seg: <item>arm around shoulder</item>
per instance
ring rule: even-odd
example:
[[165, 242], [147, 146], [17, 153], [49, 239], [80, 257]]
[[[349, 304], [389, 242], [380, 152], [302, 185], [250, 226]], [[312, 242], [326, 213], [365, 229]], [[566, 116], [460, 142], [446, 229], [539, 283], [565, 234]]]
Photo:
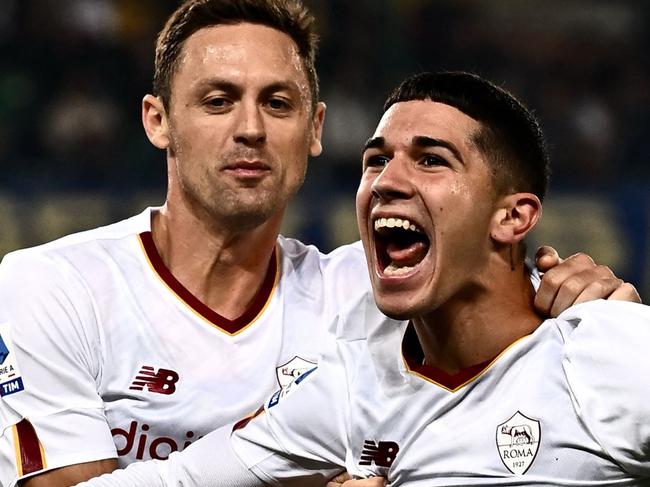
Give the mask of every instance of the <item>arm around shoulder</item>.
[[650, 390], [650, 355], [647, 350], [650, 339], [650, 307], [635, 303], [602, 300], [577, 305], [559, 316], [561, 326], [566, 326], [563, 367], [575, 402], [578, 414], [605, 451], [630, 474], [650, 478], [650, 402], [647, 395]]
[[102, 474], [111, 472], [117, 468], [117, 462], [114, 458], [73, 465], [45, 472], [41, 474], [30, 477], [18, 483], [19, 487], [69, 487]]

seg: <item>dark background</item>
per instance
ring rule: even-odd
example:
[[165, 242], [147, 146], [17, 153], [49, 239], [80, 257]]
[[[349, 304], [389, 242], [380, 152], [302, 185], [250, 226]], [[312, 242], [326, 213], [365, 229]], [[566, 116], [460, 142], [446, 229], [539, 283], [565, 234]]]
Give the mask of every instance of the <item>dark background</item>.
[[[516, 93], [540, 118], [552, 149], [554, 173], [544, 217], [530, 244], [533, 251], [538, 242], [551, 243], [565, 256], [582, 249], [638, 287], [647, 303], [650, 299], [650, 30], [650, 1], [548, 0], [308, 0], [318, 18], [321, 43], [318, 65], [324, 101], [328, 104], [324, 155], [311, 162], [306, 184], [289, 213], [283, 234], [299, 237], [326, 250], [357, 239], [353, 202], [360, 171], [360, 147], [375, 128], [384, 95], [406, 75], [422, 70], [461, 69], [476, 71]], [[150, 89], [155, 36], [177, 0], [0, 0], [0, 164], [3, 176], [0, 194], [0, 255], [16, 248], [40, 243], [70, 232], [104, 224], [164, 202], [166, 177], [165, 155], [149, 145], [140, 124], [140, 100]]]

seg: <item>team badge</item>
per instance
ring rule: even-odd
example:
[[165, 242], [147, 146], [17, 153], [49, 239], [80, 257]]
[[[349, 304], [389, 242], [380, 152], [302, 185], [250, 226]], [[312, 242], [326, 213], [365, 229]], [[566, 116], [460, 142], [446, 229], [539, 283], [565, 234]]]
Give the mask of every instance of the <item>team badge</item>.
[[540, 441], [541, 430], [539, 421], [528, 417], [517, 411], [512, 417], [505, 422], [497, 426], [496, 433], [496, 441], [500, 457], [508, 470], [514, 474], [519, 475], [525, 474], [536, 457]]
[[6, 323], [0, 323], [0, 397], [9, 395], [24, 390], [23, 380], [19, 372], [17, 363], [12, 348], [12, 342], [9, 328]]
[[279, 385], [283, 391], [289, 388], [294, 381], [304, 373], [314, 368], [317, 364], [297, 356], [296, 356], [286, 363], [277, 367], [276, 369], [276, 373]]
[[303, 380], [313, 372], [317, 368], [317, 364], [297, 356], [292, 359], [283, 365], [276, 367], [276, 374], [280, 389], [273, 394], [269, 402], [268, 407], [272, 407], [278, 404], [280, 400], [292, 391]]

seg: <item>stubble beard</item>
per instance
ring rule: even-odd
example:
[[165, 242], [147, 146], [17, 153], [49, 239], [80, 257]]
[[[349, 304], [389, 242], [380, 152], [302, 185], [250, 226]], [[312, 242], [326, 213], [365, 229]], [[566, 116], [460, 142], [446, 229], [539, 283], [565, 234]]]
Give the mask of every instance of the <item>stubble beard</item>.
[[197, 182], [187, 178], [181, 178], [182, 191], [197, 211], [204, 214], [214, 226], [236, 232], [244, 232], [252, 230], [264, 224], [279, 211], [284, 211], [288, 198], [280, 188], [280, 185], [266, 179], [257, 185], [249, 187], [243, 186], [232, 187], [224, 182], [217, 179], [207, 171]]

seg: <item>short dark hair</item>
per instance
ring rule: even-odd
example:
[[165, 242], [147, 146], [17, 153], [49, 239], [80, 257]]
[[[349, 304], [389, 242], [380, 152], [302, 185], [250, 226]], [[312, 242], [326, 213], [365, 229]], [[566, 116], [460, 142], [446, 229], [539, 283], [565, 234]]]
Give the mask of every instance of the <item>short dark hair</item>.
[[481, 128], [472, 138], [477, 147], [487, 158], [491, 167], [496, 190], [501, 194], [520, 191], [531, 192], [543, 200], [547, 190], [550, 176], [549, 157], [544, 137], [538, 121], [529, 110], [510, 93], [475, 74], [464, 72], [442, 72], [438, 73], [423, 73], [407, 78], [387, 98], [384, 105], [384, 112], [396, 103], [415, 100], [429, 100], [445, 104], [456, 108], [481, 124]]
[[155, 67], [153, 83], [154, 94], [161, 97], [165, 107], [170, 107], [172, 79], [179, 65], [179, 57], [186, 39], [202, 28], [223, 24], [234, 24], [246, 22], [268, 26], [287, 34], [296, 44], [306, 72], [311, 91], [313, 108], [319, 100], [318, 78], [315, 67], [315, 57], [318, 38], [315, 32], [315, 19], [301, 0], [185, 0], [170, 17], [157, 37], [155, 55]]

